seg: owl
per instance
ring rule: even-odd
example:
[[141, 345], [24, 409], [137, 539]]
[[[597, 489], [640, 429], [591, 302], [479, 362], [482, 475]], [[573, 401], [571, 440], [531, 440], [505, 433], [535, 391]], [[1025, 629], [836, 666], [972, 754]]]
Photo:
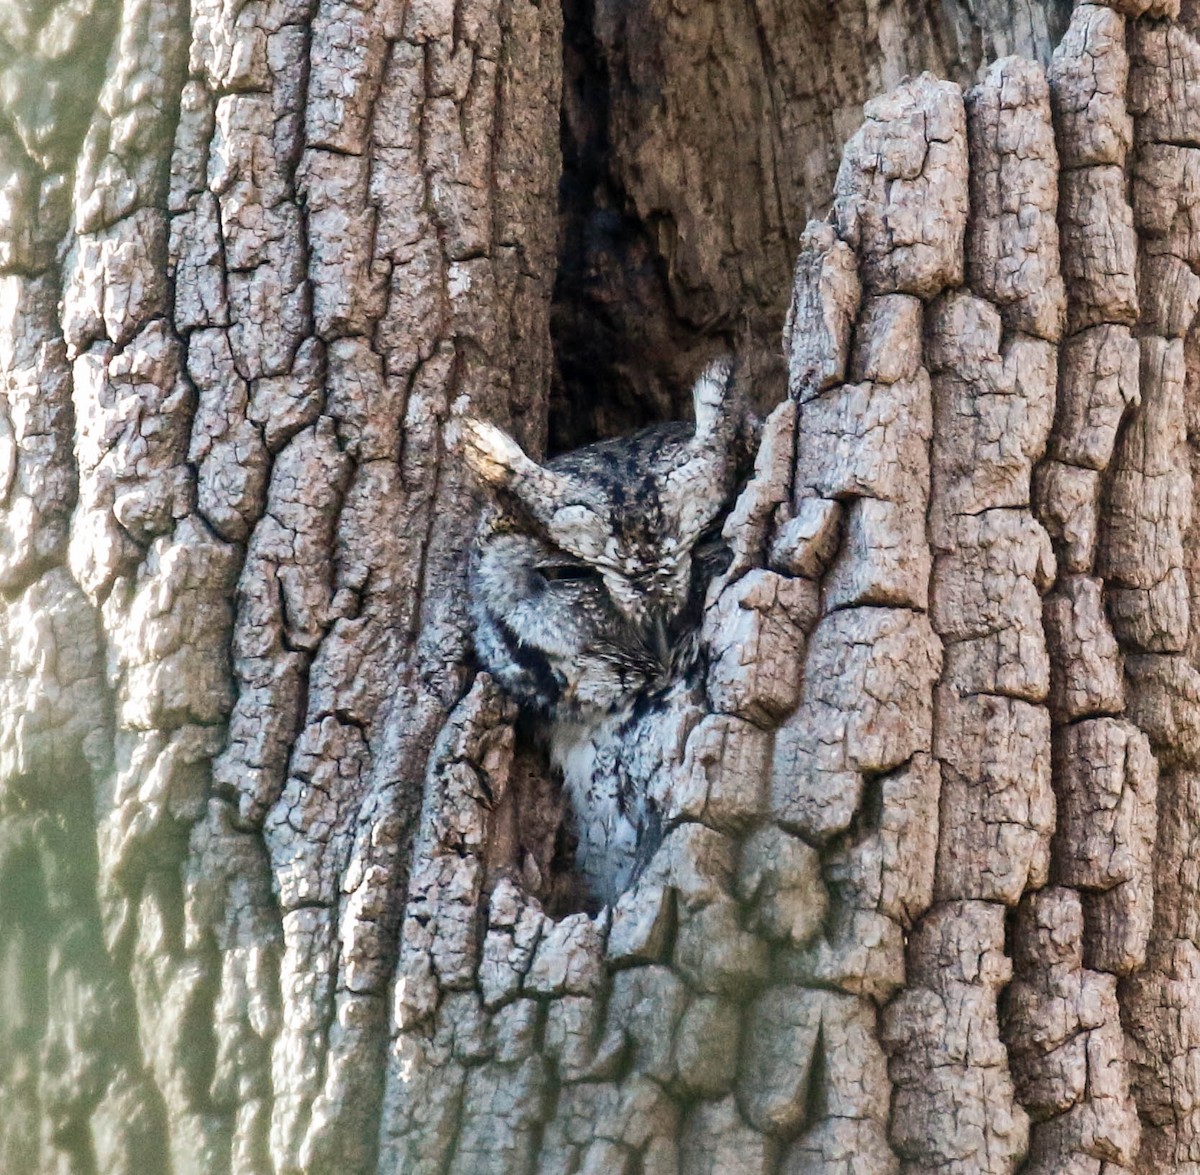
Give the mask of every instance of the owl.
[[477, 660], [544, 730], [552, 764], [561, 773], [577, 843], [574, 860], [594, 903], [611, 903], [631, 884], [661, 839], [663, 819], [662, 779], [681, 754], [681, 741], [698, 718], [703, 689], [698, 632], [706, 586], [723, 557], [719, 531], [738, 479], [732, 360], [711, 363], [693, 387], [695, 427], [677, 421], [653, 426], [629, 437], [598, 442], [538, 464], [498, 427], [466, 417], [459, 424], [461, 454], [491, 499], [481, 519], [470, 570], [470, 604]]

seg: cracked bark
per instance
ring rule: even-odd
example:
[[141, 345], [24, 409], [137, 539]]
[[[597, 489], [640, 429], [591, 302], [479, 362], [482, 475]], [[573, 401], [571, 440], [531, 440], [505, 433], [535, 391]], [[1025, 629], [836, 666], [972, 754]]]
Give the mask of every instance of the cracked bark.
[[[1193, 494], [1200, 420], [1200, 9], [1192, 2], [843, 6], [833, 16], [787, 5], [412, 3], [95, 1], [20, 8], [0, 18], [0, 536], [0, 1166], [4, 1171], [585, 1173], [1200, 1172], [1200, 844], [1200, 677]], [[506, 699], [472, 669], [462, 585], [476, 504], [444, 431], [466, 409], [500, 421], [536, 451], [676, 416], [703, 356], [734, 347], [767, 414], [752, 473], [725, 524], [733, 562], [711, 589], [701, 635], [709, 658], [702, 703], [661, 730], [669, 832], [642, 877], [610, 910], [579, 913], [553, 847], [562, 804]]]

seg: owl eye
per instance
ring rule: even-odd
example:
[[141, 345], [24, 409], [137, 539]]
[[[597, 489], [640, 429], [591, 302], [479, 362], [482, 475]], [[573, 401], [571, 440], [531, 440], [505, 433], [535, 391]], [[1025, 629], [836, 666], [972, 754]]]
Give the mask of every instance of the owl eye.
[[554, 582], [567, 581], [594, 581], [600, 578], [599, 572], [594, 568], [584, 564], [569, 564], [560, 563], [544, 565], [538, 568], [539, 573], [548, 581]]
[[560, 507], [556, 509], [551, 520], [552, 528], [569, 529], [579, 527], [593, 527], [601, 524], [601, 520], [594, 510], [582, 504], [576, 503]]

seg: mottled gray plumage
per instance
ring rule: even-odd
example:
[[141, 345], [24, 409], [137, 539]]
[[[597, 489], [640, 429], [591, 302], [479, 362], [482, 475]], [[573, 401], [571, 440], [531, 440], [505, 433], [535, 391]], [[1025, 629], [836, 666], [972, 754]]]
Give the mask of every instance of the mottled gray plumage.
[[481, 521], [471, 574], [471, 603], [478, 660], [511, 695], [546, 724], [552, 761], [562, 773], [579, 841], [575, 859], [594, 899], [610, 903], [630, 883], [659, 838], [661, 821], [654, 783], [682, 748], [661, 745], [699, 703], [696, 630], [716, 545], [714, 532], [732, 496], [736, 477], [734, 413], [730, 401], [732, 365], [726, 358], [711, 365], [694, 385], [696, 424], [664, 423], [627, 438], [600, 442], [537, 464], [498, 428], [469, 418], [460, 424], [464, 457], [494, 498]]

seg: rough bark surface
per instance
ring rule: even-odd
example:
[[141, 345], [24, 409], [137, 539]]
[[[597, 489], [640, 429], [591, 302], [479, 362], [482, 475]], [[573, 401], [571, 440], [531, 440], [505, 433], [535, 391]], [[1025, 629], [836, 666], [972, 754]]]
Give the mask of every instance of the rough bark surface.
[[714, 348], [737, 348], [767, 410], [784, 394], [777, 336], [788, 299], [797, 238], [830, 199], [844, 144], [860, 124], [863, 102], [926, 70], [968, 85], [981, 62], [1016, 53], [1045, 61], [1067, 26], [1072, 0], [954, 0], [939, 4], [858, 0], [829, 4], [736, 0], [716, 5], [687, 0], [624, 4], [609, 0], [565, 0], [563, 240], [553, 313], [556, 359], [550, 410], [551, 441], [561, 449], [655, 419], [686, 417], [690, 383]]
[[[1193, 472], [1200, 460], [1200, 7], [1154, 0], [1060, 5], [890, 6], [588, 5], [512, 0], [391, 4], [98, 0], [0, 15], [0, 872], [0, 1171], [617, 1175], [1200, 1172], [1200, 652]], [[753, 472], [724, 524], [733, 562], [710, 589], [701, 635], [708, 666], [703, 713], [669, 733], [667, 837], [635, 885], [600, 913], [564, 910], [552, 847], [563, 804], [507, 699], [471, 665], [463, 583], [476, 503], [444, 430], [468, 409], [507, 426], [535, 451], [668, 414], [705, 353], [734, 340], [769, 402]], [[778, 381], [765, 357], [784, 327]]]

